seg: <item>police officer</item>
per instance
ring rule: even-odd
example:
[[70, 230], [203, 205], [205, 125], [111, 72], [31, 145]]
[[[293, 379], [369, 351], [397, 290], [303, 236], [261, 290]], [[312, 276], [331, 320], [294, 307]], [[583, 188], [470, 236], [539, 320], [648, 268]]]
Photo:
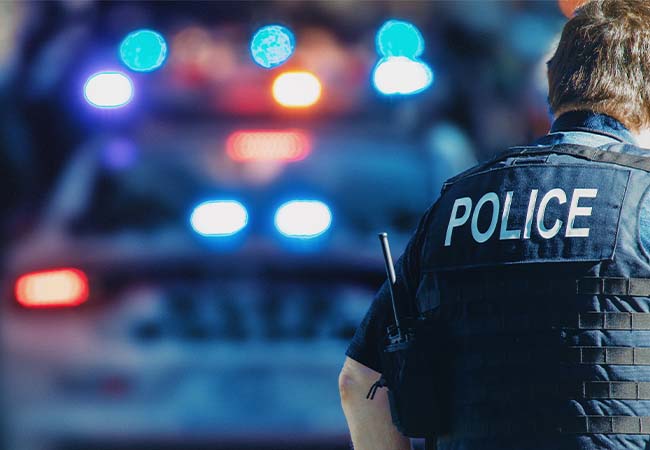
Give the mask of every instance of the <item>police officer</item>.
[[[650, 147], [650, 3], [646, 0], [591, 0], [565, 26], [557, 50], [548, 65], [549, 98], [555, 121], [549, 133], [531, 146], [515, 148], [446, 182], [439, 200], [426, 212], [397, 266], [396, 297], [437, 330], [438, 337], [430, 342], [429, 358], [436, 363], [436, 375], [425, 380], [438, 386], [440, 400], [428, 406], [444, 417], [443, 424], [432, 423], [426, 446], [441, 449], [650, 449], [650, 197], [650, 153], [641, 147]], [[365, 395], [384, 368], [380, 356], [386, 342], [385, 330], [392, 320], [389, 292], [383, 285], [351, 343], [339, 379], [341, 400], [356, 450], [409, 450], [410, 442], [392, 423], [385, 389], [379, 389], [373, 401]]]

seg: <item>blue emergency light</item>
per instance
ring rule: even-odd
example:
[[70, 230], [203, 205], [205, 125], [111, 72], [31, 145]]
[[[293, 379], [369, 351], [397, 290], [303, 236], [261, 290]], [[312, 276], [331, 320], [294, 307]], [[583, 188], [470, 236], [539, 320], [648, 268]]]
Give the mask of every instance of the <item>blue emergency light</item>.
[[126, 105], [132, 100], [134, 89], [133, 83], [129, 77], [123, 73], [118, 71], [104, 71], [95, 73], [88, 78], [84, 86], [84, 96], [87, 102], [91, 105], [98, 108], [118, 108]]
[[383, 57], [400, 56], [414, 59], [420, 57], [424, 51], [425, 43], [423, 36], [417, 27], [411, 23], [404, 21], [391, 19], [384, 23], [377, 33], [376, 38], [376, 45], [378, 53]]
[[248, 224], [248, 213], [246, 209], [240, 202], [233, 200], [213, 200], [204, 202], [196, 206], [190, 216], [190, 223], [195, 232], [203, 236], [210, 237], [222, 237], [234, 235], [243, 229]]
[[275, 225], [278, 231], [285, 236], [291, 238], [309, 239], [314, 238], [323, 234], [330, 228], [332, 221], [332, 214], [330, 209], [325, 203], [315, 200], [293, 200], [284, 204], [277, 209], [275, 216]]
[[163, 64], [167, 56], [167, 45], [165, 40], [162, 35], [152, 30], [143, 29], [132, 32], [125, 37], [120, 46], [119, 52], [121, 60], [129, 69], [139, 72], [149, 72], [160, 68]]
[[286, 27], [279, 25], [269, 25], [261, 28], [253, 35], [250, 46], [251, 55], [254, 61], [262, 67], [269, 69], [280, 65], [290, 58], [293, 53], [295, 45], [295, 39], [293, 33]]
[[433, 83], [434, 77], [433, 72], [427, 64], [421, 61], [403, 57], [389, 57], [383, 59], [378, 63], [373, 72], [373, 83], [376, 89], [381, 93], [387, 95], [411, 95], [421, 92], [429, 87]]

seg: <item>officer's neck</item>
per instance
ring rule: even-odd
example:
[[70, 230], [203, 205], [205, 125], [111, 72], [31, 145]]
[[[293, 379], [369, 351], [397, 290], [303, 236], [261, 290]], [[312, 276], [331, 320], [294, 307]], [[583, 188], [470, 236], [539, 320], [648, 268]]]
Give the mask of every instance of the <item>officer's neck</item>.
[[641, 129], [637, 132], [632, 132], [637, 142], [638, 146], [650, 150], [650, 127]]
[[650, 126], [633, 131], [620, 121], [612, 116], [597, 112], [587, 109], [582, 110], [565, 111], [555, 115], [552, 127], [551, 132], [592, 130], [596, 133], [608, 134], [615, 138], [650, 150]]

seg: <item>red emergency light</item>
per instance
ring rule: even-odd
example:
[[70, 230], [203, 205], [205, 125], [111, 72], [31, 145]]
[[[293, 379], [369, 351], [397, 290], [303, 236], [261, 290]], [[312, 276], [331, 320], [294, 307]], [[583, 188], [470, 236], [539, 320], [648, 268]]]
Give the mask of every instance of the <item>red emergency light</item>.
[[228, 155], [235, 161], [240, 162], [263, 161], [277, 161], [294, 162], [304, 159], [311, 151], [311, 141], [306, 133], [298, 130], [246, 130], [232, 133], [227, 139], [226, 148]]
[[27, 273], [19, 277], [15, 284], [15, 298], [22, 306], [31, 308], [70, 307], [82, 304], [89, 298], [89, 286], [86, 274], [80, 270], [73, 268], [63, 268], [59, 269]]

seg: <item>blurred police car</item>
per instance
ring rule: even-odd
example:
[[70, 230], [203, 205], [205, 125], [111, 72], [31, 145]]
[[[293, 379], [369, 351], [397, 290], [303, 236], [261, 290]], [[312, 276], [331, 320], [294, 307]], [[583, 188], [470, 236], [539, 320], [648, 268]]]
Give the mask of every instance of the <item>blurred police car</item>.
[[264, 129], [152, 124], [130, 137], [113, 134], [99, 137], [80, 148], [65, 170], [35, 230], [10, 249], [2, 315], [3, 379], [9, 449], [86, 448], [198, 448], [219, 443], [224, 448], [347, 448], [346, 428], [339, 406], [336, 378], [346, 345], [384, 276], [376, 231], [389, 230], [395, 253], [400, 251], [431, 197], [425, 157], [407, 145], [376, 130], [328, 129]]

